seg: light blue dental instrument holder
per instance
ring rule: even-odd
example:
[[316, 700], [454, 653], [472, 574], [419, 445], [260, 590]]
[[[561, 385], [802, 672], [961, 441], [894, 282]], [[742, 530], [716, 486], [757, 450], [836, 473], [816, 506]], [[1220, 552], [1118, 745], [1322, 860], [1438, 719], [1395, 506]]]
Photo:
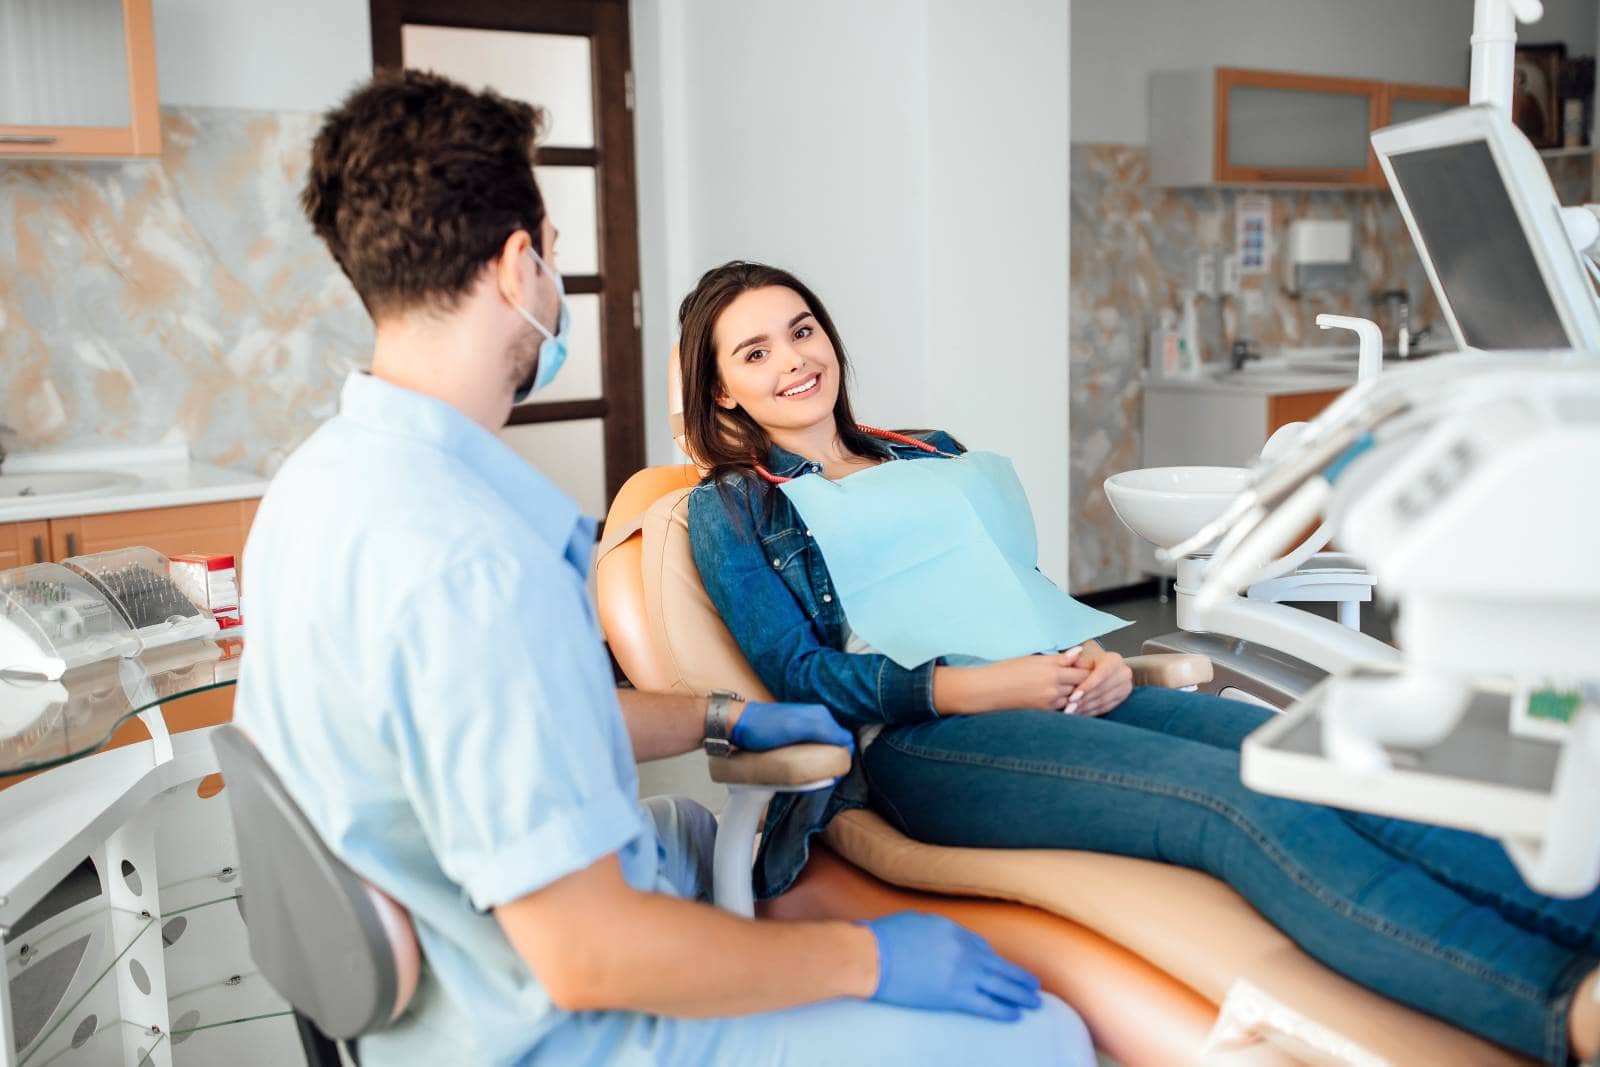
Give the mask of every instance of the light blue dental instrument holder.
[[1130, 624], [1126, 621], [1075, 601], [1038, 572], [1035, 524], [1025, 493], [1008, 458], [993, 453], [973, 452], [955, 458], [887, 462], [833, 482], [813, 473], [780, 484], [820, 548], [851, 630], [869, 645], [908, 669], [944, 655], [990, 660], [1061, 650]]

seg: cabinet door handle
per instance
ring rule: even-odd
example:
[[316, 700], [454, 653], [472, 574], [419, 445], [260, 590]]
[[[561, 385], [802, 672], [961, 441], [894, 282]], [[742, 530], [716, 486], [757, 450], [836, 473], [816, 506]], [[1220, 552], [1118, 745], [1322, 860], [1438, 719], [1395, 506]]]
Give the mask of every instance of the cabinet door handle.
[[35, 559], [35, 563], [45, 563], [44, 541], [42, 536], [36, 535], [33, 538], [33, 547]]
[[78, 554], [76, 533], [71, 532], [66, 533], [66, 547], [68, 556], [72, 557]]
[[56, 135], [40, 134], [0, 134], [0, 144], [25, 145], [48, 145], [55, 144], [59, 139]]

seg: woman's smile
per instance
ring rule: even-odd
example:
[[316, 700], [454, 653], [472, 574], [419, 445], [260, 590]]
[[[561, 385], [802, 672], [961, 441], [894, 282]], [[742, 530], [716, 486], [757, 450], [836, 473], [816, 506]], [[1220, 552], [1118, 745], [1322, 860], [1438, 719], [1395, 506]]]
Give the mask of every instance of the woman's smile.
[[811, 373], [793, 385], [780, 391], [777, 395], [782, 399], [804, 399], [815, 393], [820, 384], [821, 378], [821, 371]]

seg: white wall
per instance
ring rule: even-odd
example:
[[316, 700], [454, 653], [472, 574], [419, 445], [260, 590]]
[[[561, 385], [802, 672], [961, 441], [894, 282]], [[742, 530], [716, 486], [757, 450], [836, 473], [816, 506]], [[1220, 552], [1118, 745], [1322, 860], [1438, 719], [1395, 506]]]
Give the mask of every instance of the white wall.
[[1055, 0], [935, 0], [929, 5], [928, 94], [928, 318], [925, 384], [928, 421], [953, 427], [969, 446], [1010, 455], [1032, 501], [1040, 539], [1040, 568], [1065, 586], [1069, 515], [1068, 210], [1069, 39], [1069, 5]]
[[884, 422], [900, 424], [921, 414], [920, 386], [905, 387], [924, 350], [923, 273], [925, 258], [926, 17], [924, 0], [828, 0], [802, 5], [725, 0], [641, 0], [633, 6], [638, 104], [636, 115], [647, 360], [652, 450], [666, 449], [664, 358], [676, 336], [676, 305], [704, 270], [733, 258], [761, 260], [793, 270], [814, 287], [835, 318], [856, 365], [861, 410]]
[[864, 420], [885, 426], [946, 425], [973, 445], [1013, 454], [1033, 501], [1041, 529], [1041, 565], [1051, 577], [1066, 578], [1066, 387], [1068, 3], [1063, 0], [998, 0], [982, 6], [961, 0], [818, 0], [804, 5], [743, 0], [635, 0], [633, 11], [646, 367], [647, 433], [651, 462], [668, 462], [664, 358], [676, 334], [676, 304], [704, 270], [731, 258], [759, 259], [792, 269], [812, 284], [835, 318], [854, 362], [856, 411]]
[[164, 105], [294, 111], [323, 111], [335, 105], [354, 85], [372, 75], [369, 0], [154, 0], [153, 11], [160, 102]]
[[[1082, 143], [1147, 143], [1146, 88], [1151, 71], [1227, 65], [1430, 84], [1466, 85], [1474, 0], [1076, 0], [1072, 8], [1073, 139]], [[1546, 0], [1543, 22], [1520, 29], [1519, 38], [1527, 43], [1565, 42], [1570, 56], [1596, 53], [1597, 7], [1595, 0]]]

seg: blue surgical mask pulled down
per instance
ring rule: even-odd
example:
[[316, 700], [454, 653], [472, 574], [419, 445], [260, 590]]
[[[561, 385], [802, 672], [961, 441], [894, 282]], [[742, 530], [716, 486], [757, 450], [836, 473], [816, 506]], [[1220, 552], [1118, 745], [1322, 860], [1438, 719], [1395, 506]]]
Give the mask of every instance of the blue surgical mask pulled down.
[[570, 315], [560, 274], [549, 268], [531, 246], [527, 251], [538, 267], [553, 278], [559, 298], [558, 326], [554, 332], [541, 323], [531, 311], [519, 304], [515, 308], [525, 320], [544, 336], [539, 351], [534, 374], [517, 388], [513, 398], [513, 404], [520, 404], [533, 394], [550, 384], [566, 361], [570, 331]]
[[1034, 521], [1025, 492], [1009, 460], [993, 453], [972, 452], [958, 458], [887, 462], [835, 482], [811, 473], [780, 485], [818, 544], [851, 630], [868, 645], [908, 669], [939, 657], [959, 665], [1064, 649], [1129, 624], [1073, 599], [1038, 572]]

